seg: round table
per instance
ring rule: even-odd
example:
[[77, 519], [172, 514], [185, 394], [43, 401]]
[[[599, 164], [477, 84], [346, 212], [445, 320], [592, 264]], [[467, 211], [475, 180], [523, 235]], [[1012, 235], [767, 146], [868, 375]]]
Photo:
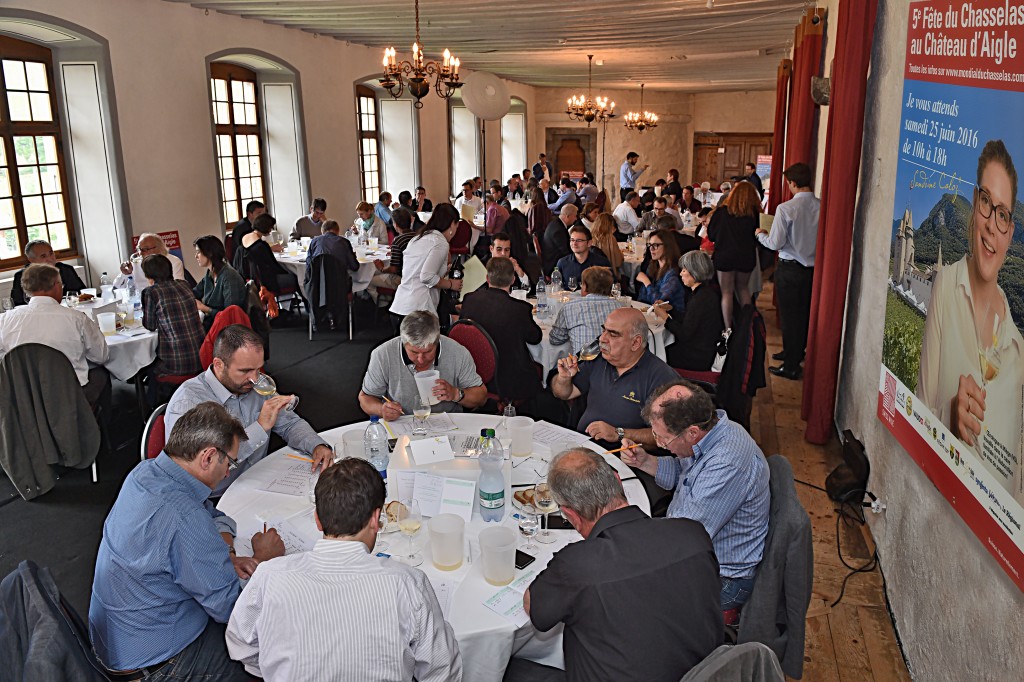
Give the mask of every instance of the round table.
[[[431, 563], [427, 522], [414, 541], [425, 559], [419, 568], [428, 576], [459, 644], [465, 679], [477, 682], [501, 682], [509, 658], [514, 655], [563, 668], [561, 626], [540, 634], [528, 622], [520, 628], [483, 604], [501, 589], [483, 580], [477, 535], [487, 526], [474, 508], [472, 519], [466, 526], [469, 561], [454, 571], [439, 571]], [[286, 543], [296, 550], [303, 537], [307, 545], [322, 535], [315, 529], [310, 511], [313, 506], [306, 494], [285, 494], [266, 490], [269, 484], [290, 474], [301, 482], [302, 472], [297, 466], [307, 464], [285, 456], [295, 451], [284, 447], [247, 470], [228, 488], [217, 507], [238, 522], [238, 553], [251, 554], [249, 539], [265, 521], [276, 528], [276, 520], [285, 519]], [[534, 423], [534, 454], [530, 457], [505, 459], [506, 503], [503, 524], [517, 530], [516, 509], [512, 504], [512, 489], [533, 485], [539, 479], [537, 465], [550, 458], [552, 449], [580, 445], [604, 453], [581, 434], [543, 422]], [[447, 477], [477, 480], [479, 469], [476, 459], [463, 458], [416, 467], [408, 448], [412, 426], [412, 416], [387, 424], [398, 440], [388, 468], [389, 499], [393, 498], [402, 471], [422, 471]], [[495, 415], [453, 414], [439, 417], [433, 435], [449, 434], [459, 442], [483, 428], [495, 428], [501, 418]], [[516, 573], [516, 579], [538, 575], [558, 549], [582, 538], [573, 530], [555, 530], [556, 542], [539, 545], [535, 563]], [[603, 455], [620, 474], [628, 500], [649, 514], [649, 503], [641, 483], [632, 472], [613, 455]], [[343, 452], [344, 432], [363, 432], [366, 422], [335, 428], [320, 434], [327, 442], [336, 444], [336, 451]], [[389, 552], [401, 553], [408, 539], [396, 533], [382, 536], [390, 545]]]
[[[351, 273], [352, 279], [352, 292], [359, 292], [367, 289], [373, 276], [377, 271], [374, 260], [383, 260], [387, 262], [390, 257], [388, 247], [384, 246], [372, 251], [364, 246], [354, 247], [360, 265], [358, 270]], [[305, 280], [307, 250], [299, 250], [296, 256], [291, 255], [286, 252], [275, 252], [275, 257], [280, 264], [296, 275], [301, 285]]]

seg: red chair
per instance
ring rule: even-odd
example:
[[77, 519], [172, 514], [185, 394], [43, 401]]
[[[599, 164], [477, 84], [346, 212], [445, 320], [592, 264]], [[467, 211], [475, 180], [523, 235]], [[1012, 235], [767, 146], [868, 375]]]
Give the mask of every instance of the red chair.
[[480, 325], [469, 319], [460, 319], [450, 328], [448, 336], [468, 350], [473, 358], [478, 373], [485, 384], [493, 387], [493, 391], [488, 391], [487, 398], [500, 402], [500, 388], [497, 381], [497, 369], [499, 361], [498, 351], [491, 337]]
[[473, 228], [470, 223], [464, 220], [459, 220], [456, 233], [449, 244], [449, 253], [453, 255], [461, 254], [468, 255]]
[[140, 461], [156, 458], [163, 449], [166, 441], [165, 424], [165, 419], [164, 415], [167, 407], [166, 403], [156, 408], [149, 418], [143, 430], [140, 446]]
[[217, 337], [224, 328], [233, 324], [240, 324], [252, 328], [249, 316], [241, 307], [233, 304], [216, 315], [210, 329], [205, 338], [200, 351], [201, 366], [205, 369], [212, 365], [214, 344]]

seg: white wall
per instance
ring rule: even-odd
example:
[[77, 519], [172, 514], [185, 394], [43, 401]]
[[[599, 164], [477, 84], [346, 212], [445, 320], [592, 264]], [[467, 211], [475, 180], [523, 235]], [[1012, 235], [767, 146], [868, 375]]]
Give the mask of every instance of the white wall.
[[[889, 505], [884, 515], [867, 515], [878, 549], [896, 625], [914, 678], [931, 682], [974, 680], [1005, 682], [1022, 679], [1024, 668], [1024, 597], [931, 482], [876, 417], [876, 410], [884, 317], [876, 312], [884, 309], [897, 155], [908, 9], [908, 3], [883, 0], [880, 4], [868, 89], [859, 201], [856, 214], [848, 308], [841, 367], [836, 420], [838, 429], [850, 429], [864, 442], [873, 467], [869, 487]], [[820, 178], [825, 139], [823, 130], [819, 131], [818, 174]], [[829, 21], [827, 44], [833, 43], [836, 27]], [[822, 108], [821, 130], [826, 126], [828, 108]], [[837, 0], [829, 0], [829, 10], [834, 16]]]

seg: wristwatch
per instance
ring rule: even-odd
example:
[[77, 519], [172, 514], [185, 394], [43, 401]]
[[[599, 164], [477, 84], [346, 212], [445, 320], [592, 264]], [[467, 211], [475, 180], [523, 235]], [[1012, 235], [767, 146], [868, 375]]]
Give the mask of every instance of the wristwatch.
[[459, 388], [458, 391], [457, 397], [455, 401], [456, 403], [460, 403], [463, 399], [465, 394], [464, 393], [463, 389]]
[[625, 432], [623, 428], [619, 427], [617, 428], [616, 429], [616, 433], [620, 442], [624, 439], [625, 435]]

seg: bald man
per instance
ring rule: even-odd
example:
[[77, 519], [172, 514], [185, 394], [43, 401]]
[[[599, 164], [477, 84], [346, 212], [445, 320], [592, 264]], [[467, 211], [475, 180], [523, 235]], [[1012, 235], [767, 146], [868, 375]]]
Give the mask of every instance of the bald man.
[[600, 337], [600, 356], [593, 361], [580, 362], [573, 354], [558, 361], [558, 373], [551, 383], [553, 396], [562, 400], [570, 400], [584, 394], [588, 396], [587, 409], [576, 426], [579, 431], [588, 435], [604, 447], [612, 449], [624, 438], [648, 445], [655, 444], [650, 429], [644, 422], [640, 411], [648, 398], [659, 386], [679, 378], [674, 370], [648, 350], [648, 324], [640, 310], [630, 307], [613, 310], [605, 319]]
[[[86, 286], [79, 277], [72, 266], [58, 261], [51, 245], [46, 240], [33, 240], [28, 243], [24, 250], [24, 254], [29, 264], [45, 264], [54, 266], [59, 270], [64, 293], [78, 292]], [[21, 283], [24, 269], [16, 272], [12, 283], [11, 296], [16, 307], [25, 305], [29, 302]]]
[[170, 253], [161, 237], [154, 233], [143, 233], [138, 240], [135, 255], [140, 257], [137, 267], [133, 267], [131, 258], [120, 265], [121, 274], [117, 278], [113, 284], [117, 287], [124, 286], [128, 276], [132, 276], [135, 287], [140, 291], [148, 286], [148, 281], [141, 269], [141, 259], [151, 255], [164, 255], [172, 264], [172, 279], [186, 281], [184, 266], [180, 258]]

